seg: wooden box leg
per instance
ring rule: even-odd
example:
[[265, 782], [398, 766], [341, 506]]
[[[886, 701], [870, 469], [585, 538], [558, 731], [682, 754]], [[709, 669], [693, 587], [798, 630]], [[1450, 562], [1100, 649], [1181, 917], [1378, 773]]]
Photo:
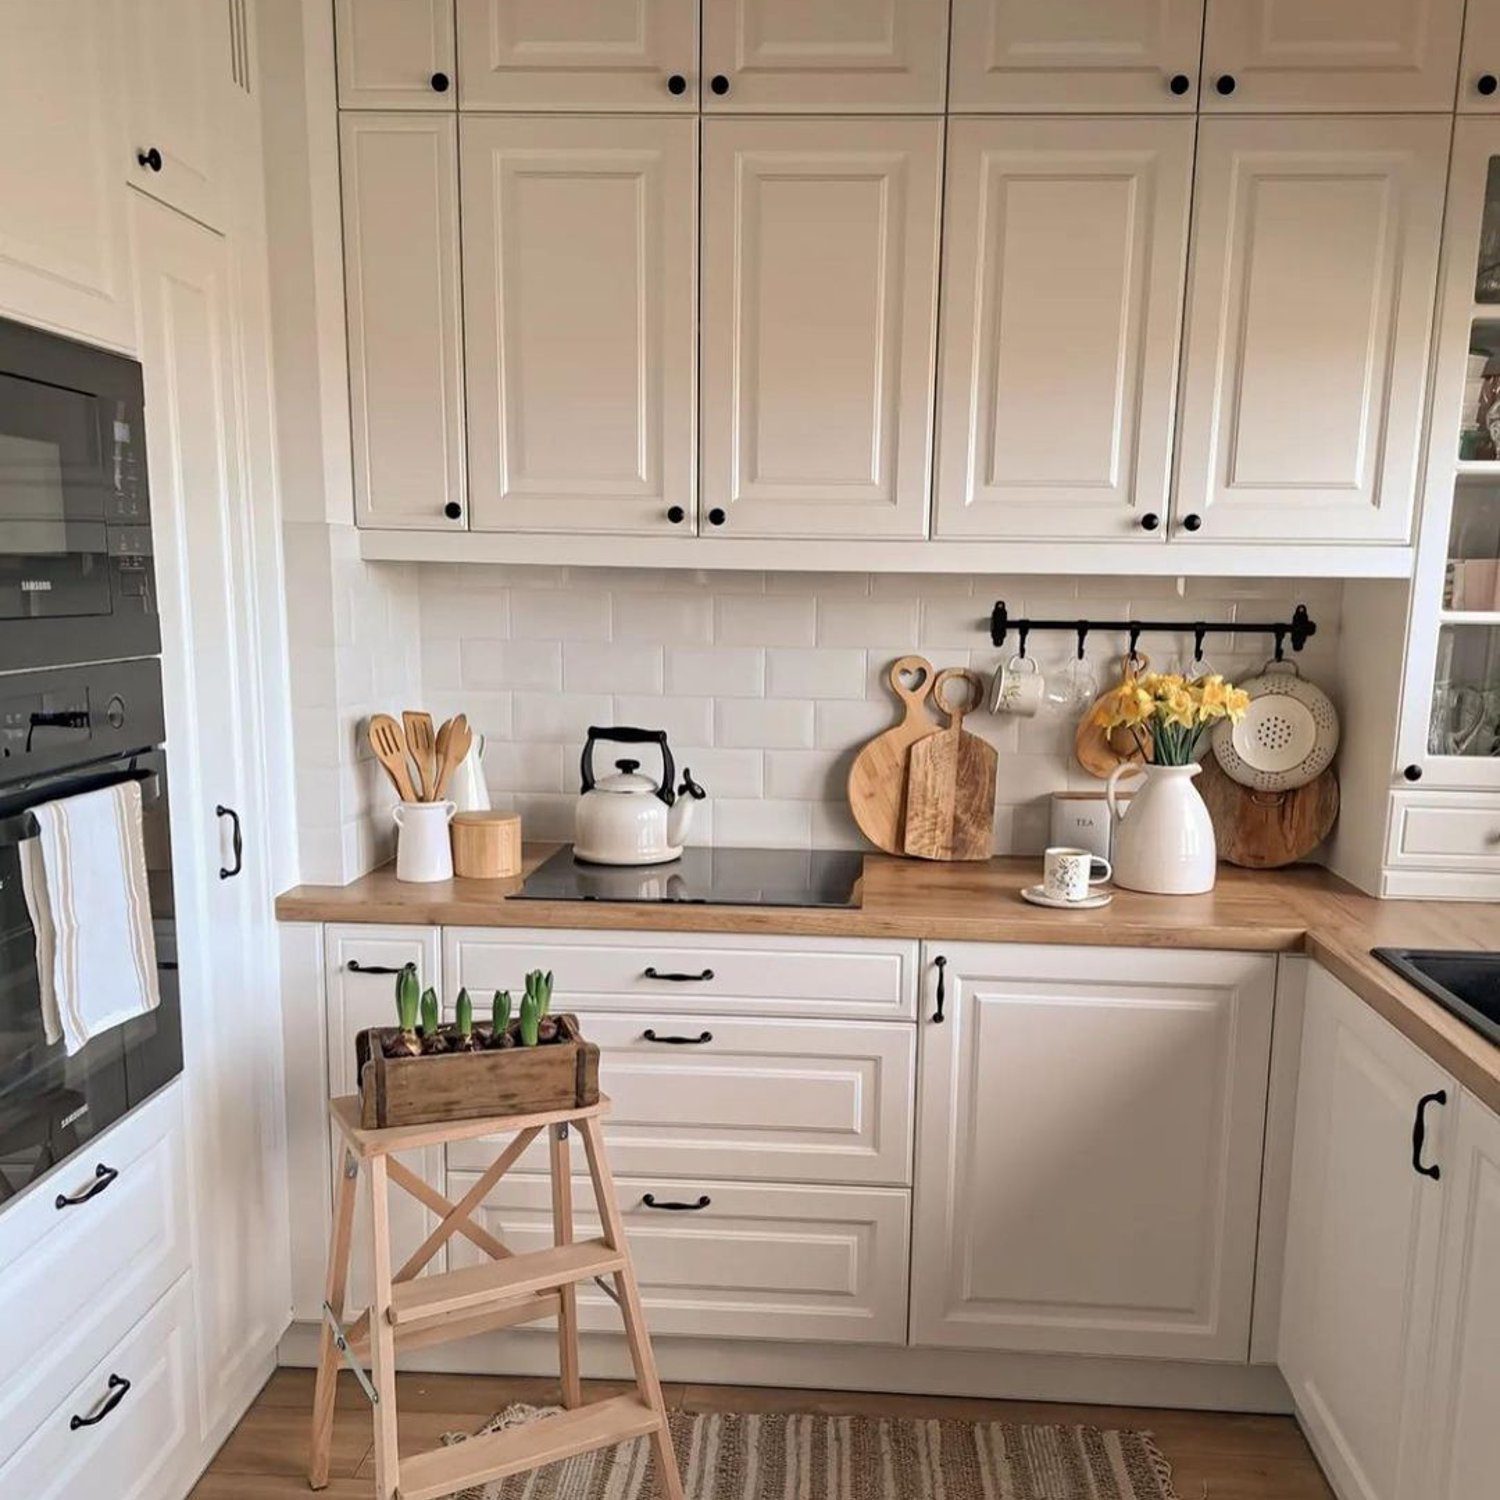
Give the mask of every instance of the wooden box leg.
[[[310, 1441], [308, 1480], [311, 1489], [323, 1489], [328, 1483], [332, 1434], [340, 1357], [329, 1322], [325, 1316], [321, 1328]], [[352, 1228], [358, 1182], [358, 1162], [351, 1152], [345, 1150], [335, 1205], [325, 1285], [325, 1303], [342, 1323], [350, 1257]]]
[[392, 1300], [388, 1169], [384, 1155], [371, 1157], [369, 1175], [371, 1207], [372, 1287], [369, 1333], [372, 1379], [377, 1397], [374, 1409], [374, 1452], [377, 1500], [396, 1500], [399, 1480], [399, 1455], [397, 1429], [394, 1329], [390, 1316]]
[[[563, 1245], [573, 1242], [573, 1221], [571, 1175], [571, 1143], [568, 1123], [554, 1125], [549, 1133], [550, 1168], [551, 1172], [554, 1244]], [[571, 1409], [582, 1405], [578, 1335], [576, 1286], [571, 1283], [559, 1288], [560, 1304], [558, 1324], [560, 1381], [563, 1407]]]

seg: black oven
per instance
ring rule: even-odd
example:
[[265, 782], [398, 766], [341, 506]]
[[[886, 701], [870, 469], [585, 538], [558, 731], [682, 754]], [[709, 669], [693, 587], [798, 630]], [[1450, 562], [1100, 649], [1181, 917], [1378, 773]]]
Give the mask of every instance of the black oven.
[[[0, 1208], [181, 1071], [182, 1056], [161, 680], [157, 661], [146, 659], [0, 675]], [[62, 1042], [47, 1045], [37, 978], [35, 941], [20, 876], [20, 845], [36, 833], [31, 806], [131, 779], [141, 783], [146, 856], [161, 1003], [157, 1009], [95, 1038], [69, 1058]]]
[[144, 442], [141, 370], [133, 360], [0, 318], [0, 671], [149, 655], [160, 650]]

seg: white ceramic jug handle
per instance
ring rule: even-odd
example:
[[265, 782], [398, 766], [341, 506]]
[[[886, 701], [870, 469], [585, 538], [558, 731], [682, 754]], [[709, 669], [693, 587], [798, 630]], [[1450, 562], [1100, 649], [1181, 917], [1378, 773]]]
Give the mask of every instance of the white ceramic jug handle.
[[1116, 800], [1116, 784], [1123, 775], [1136, 769], [1135, 762], [1122, 760], [1114, 767], [1109, 776], [1106, 787], [1106, 801], [1112, 822], [1122, 820], [1125, 815], [1125, 810]]
[[395, 804], [392, 809], [392, 815], [395, 825], [399, 828], [404, 827], [404, 822], [403, 815], [405, 803], [402, 801]]
[[456, 802], [450, 800], [446, 800], [440, 804], [445, 812], [445, 823], [450, 823], [458, 810]]

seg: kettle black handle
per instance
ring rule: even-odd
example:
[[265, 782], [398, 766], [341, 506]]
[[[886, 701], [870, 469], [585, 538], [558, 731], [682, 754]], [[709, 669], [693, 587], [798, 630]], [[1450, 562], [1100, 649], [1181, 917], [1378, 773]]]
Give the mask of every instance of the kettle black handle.
[[592, 762], [594, 743], [599, 740], [619, 744], [654, 744], [658, 746], [663, 765], [663, 777], [654, 794], [670, 808], [675, 801], [675, 765], [664, 730], [648, 730], [625, 726], [609, 727], [590, 726], [587, 730], [586, 740], [581, 759], [581, 791], [586, 794], [596, 786]]

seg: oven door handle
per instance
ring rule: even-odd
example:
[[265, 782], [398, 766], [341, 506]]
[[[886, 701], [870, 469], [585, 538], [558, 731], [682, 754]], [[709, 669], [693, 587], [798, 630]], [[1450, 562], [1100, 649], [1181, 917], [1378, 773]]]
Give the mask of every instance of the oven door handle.
[[[28, 810], [0, 819], [0, 847], [13, 846], [37, 837], [40, 831], [35, 815]], [[124, 776], [105, 781], [97, 785], [86, 785], [71, 793], [63, 793], [62, 796], [76, 795], [134, 781], [141, 785], [143, 806], [149, 806], [160, 797], [159, 776], [153, 771], [136, 771]], [[45, 800], [62, 800], [61, 796]]]

